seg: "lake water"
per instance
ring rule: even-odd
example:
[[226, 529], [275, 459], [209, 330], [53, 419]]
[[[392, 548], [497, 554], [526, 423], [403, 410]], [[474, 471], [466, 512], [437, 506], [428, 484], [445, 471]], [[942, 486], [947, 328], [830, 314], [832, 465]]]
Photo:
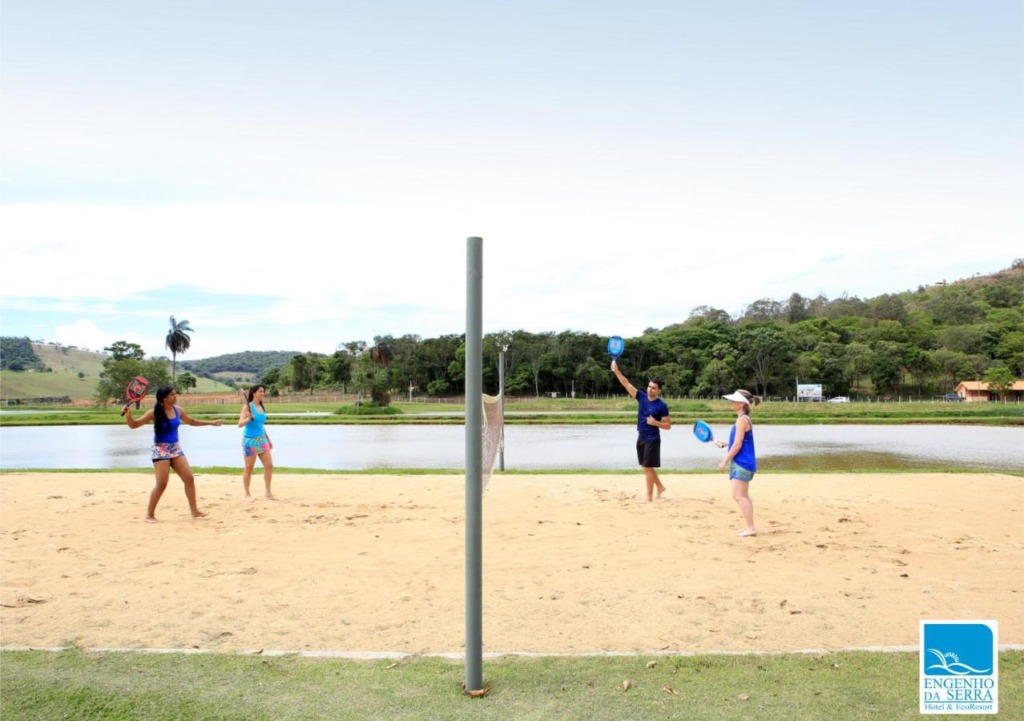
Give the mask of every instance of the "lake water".
[[[955, 468], [1010, 471], [1024, 470], [1024, 429], [951, 426], [759, 426], [755, 429], [760, 469], [787, 471]], [[273, 417], [267, 427], [274, 442], [275, 466], [339, 470], [427, 468], [460, 469], [464, 467], [464, 428], [460, 426], [273, 426]], [[50, 426], [0, 428], [0, 470], [53, 468], [60, 469], [148, 468], [152, 426], [133, 431], [125, 426]], [[506, 426], [505, 470], [547, 470], [572, 469], [637, 470], [634, 451], [635, 427], [627, 426]], [[181, 428], [182, 444], [192, 466], [241, 466], [240, 430], [233, 426]], [[664, 469], [714, 469], [724, 451], [697, 441], [683, 425], [663, 434], [662, 465]], [[716, 437], [728, 438], [728, 425], [714, 427]]]

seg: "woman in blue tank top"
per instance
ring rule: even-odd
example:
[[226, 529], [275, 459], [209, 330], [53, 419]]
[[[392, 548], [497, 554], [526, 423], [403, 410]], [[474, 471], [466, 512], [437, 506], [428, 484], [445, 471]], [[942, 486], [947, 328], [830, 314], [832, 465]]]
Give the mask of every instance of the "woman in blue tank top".
[[745, 522], [745, 527], [738, 530], [736, 535], [744, 537], [757, 535], [753, 517], [753, 505], [749, 495], [749, 485], [757, 470], [755, 445], [752, 424], [749, 417], [750, 407], [760, 404], [761, 398], [741, 389], [722, 397], [732, 402], [732, 409], [737, 415], [737, 419], [731, 430], [728, 444], [720, 440], [715, 442], [719, 448], [728, 448], [726, 456], [718, 466], [721, 471], [728, 467], [733, 497], [737, 504]]
[[266, 499], [277, 500], [271, 491], [272, 473], [273, 475], [272, 443], [265, 429], [266, 412], [263, 402], [266, 391], [265, 385], [259, 384], [249, 388], [248, 392], [240, 391], [246, 401], [239, 416], [238, 427], [244, 428], [242, 443], [244, 458], [243, 485], [246, 503], [255, 501], [250, 492], [251, 477], [257, 457], [262, 464]]
[[176, 404], [177, 398], [176, 390], [169, 385], [157, 389], [155, 406], [138, 419], [132, 417], [130, 406], [126, 406], [125, 419], [129, 428], [136, 429], [151, 422], [154, 423], [154, 441], [151, 454], [156, 480], [155, 485], [151, 492], [145, 520], [149, 522], [157, 522], [155, 515], [156, 508], [168, 484], [171, 468], [181, 478], [192, 515], [195, 519], [206, 515], [197, 508], [195, 480], [188, 461], [180, 446], [178, 432], [181, 423], [193, 426], [219, 426], [223, 424], [223, 420], [205, 421], [194, 419]]

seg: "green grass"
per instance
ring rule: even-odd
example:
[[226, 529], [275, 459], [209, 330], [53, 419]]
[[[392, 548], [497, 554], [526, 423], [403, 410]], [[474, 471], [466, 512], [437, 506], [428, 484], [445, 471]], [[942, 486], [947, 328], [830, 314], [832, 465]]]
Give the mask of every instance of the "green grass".
[[[21, 371], [22, 372], [3, 371], [0, 381], [0, 399], [52, 398], [67, 397], [71, 399], [91, 399], [95, 397], [99, 374], [79, 377], [76, 372], [56, 370], [48, 373]], [[206, 378], [197, 378], [197, 387], [189, 393], [229, 393], [233, 391], [230, 387]], [[20, 408], [30, 408], [34, 406], [26, 405]]]
[[[826, 719], [841, 721], [918, 719], [918, 653], [844, 652], [829, 654], [502, 658], [484, 661], [484, 684], [492, 690], [483, 698], [468, 698], [459, 687], [466, 673], [463, 661], [427, 657], [368, 661], [310, 657], [195, 654], [95, 653], [73, 649], [62, 651], [7, 651], [0, 653], [3, 675], [2, 715], [5, 721], [64, 719], [278, 721], [313, 719], [475, 719], [586, 719], [590, 720], [657, 719], [795, 721]], [[1024, 718], [1024, 651], [1004, 651], [1000, 653], [1000, 718]]]
[[[770, 402], [753, 409], [754, 422], [772, 425], [840, 424], [947, 424], [1024, 427], [1024, 404], [966, 403], [924, 402], [839, 404]], [[397, 414], [342, 415], [337, 413], [340, 404], [310, 402], [276, 403], [272, 399], [266, 404], [274, 425], [391, 424], [462, 425], [464, 406], [460, 404], [416, 403], [396, 402], [391, 405]], [[548, 399], [510, 400], [506, 404], [505, 424], [570, 424], [574, 425], [627, 424], [635, 422], [636, 404], [624, 397], [594, 400]], [[31, 414], [0, 414], [0, 426], [118, 424], [123, 422], [117, 407], [89, 407], [69, 409], [65, 407], [25, 406], [20, 408], [43, 411]], [[676, 424], [689, 425], [699, 418], [711, 423], [730, 424], [735, 417], [725, 401], [670, 399], [671, 415]], [[189, 414], [199, 417], [237, 418], [238, 407], [222, 401], [204, 403], [191, 396], [186, 396]], [[289, 416], [281, 414], [310, 414]]]

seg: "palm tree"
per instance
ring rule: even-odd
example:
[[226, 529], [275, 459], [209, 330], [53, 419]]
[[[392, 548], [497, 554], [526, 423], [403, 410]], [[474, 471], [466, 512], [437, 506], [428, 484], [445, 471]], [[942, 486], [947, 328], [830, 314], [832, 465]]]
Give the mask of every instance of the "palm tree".
[[187, 319], [177, 323], [173, 314], [170, 318], [170, 329], [167, 335], [165, 342], [166, 347], [172, 352], [172, 384], [176, 377], [176, 358], [177, 354], [186, 352], [190, 348], [191, 339], [187, 332], [194, 332]]
[[380, 344], [370, 348], [371, 359], [375, 365], [385, 367], [389, 366], [393, 361], [394, 353], [390, 345], [386, 344]]

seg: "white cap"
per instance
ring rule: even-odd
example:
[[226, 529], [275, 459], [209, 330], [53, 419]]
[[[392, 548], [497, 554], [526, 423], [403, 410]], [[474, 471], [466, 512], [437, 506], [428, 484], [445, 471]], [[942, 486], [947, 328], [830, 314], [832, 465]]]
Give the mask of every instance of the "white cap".
[[724, 399], [749, 405], [752, 401], [744, 395], [738, 390], [733, 393], [728, 395], [723, 396]]

